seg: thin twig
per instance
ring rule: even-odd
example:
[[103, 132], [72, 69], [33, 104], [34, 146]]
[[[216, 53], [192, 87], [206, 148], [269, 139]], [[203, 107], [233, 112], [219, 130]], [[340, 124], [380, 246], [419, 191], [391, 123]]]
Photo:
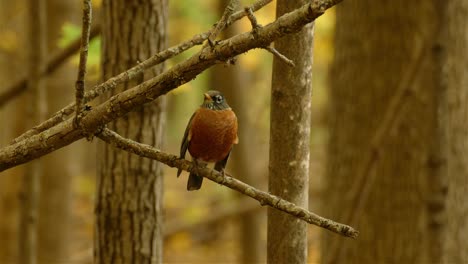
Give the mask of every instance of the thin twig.
[[263, 48], [268, 51], [278, 58], [279, 59], [284, 62], [288, 65], [292, 67], [295, 67], [295, 65], [293, 61], [288, 58], [284, 55], [282, 54], [273, 47], [269, 46]]
[[80, 56], [79, 63], [77, 80], [75, 86], [75, 100], [76, 104], [75, 113], [75, 124], [79, 125], [80, 117], [81, 119], [83, 109], [84, 93], [85, 88], [84, 86], [86, 71], [89, 43], [90, 32], [92, 17], [92, 6], [90, 0], [83, 0], [83, 16], [81, 41]]
[[104, 127], [100, 134], [95, 135], [107, 143], [113, 146], [140, 156], [156, 160], [170, 166], [190, 172], [197, 172], [197, 174], [248, 196], [260, 202], [262, 206], [267, 205], [274, 208], [289, 214], [308, 223], [321, 227], [346, 237], [357, 238], [358, 232], [351, 227], [322, 217], [279, 197], [257, 189], [232, 177], [228, 174], [223, 175], [222, 173], [206, 167], [195, 167], [194, 163], [188, 161], [184, 159], [179, 159], [178, 156], [165, 153], [149, 145], [136, 142], [122, 137], [118, 134]]
[[[85, 93], [84, 98], [84, 104], [94, 99], [104, 93], [113, 89], [120, 84], [130, 81], [137, 77], [145, 70], [161, 63], [168, 59], [177, 55], [197, 45], [201, 45], [208, 37], [211, 31], [209, 31], [195, 35], [189, 40], [167, 49], [157, 54], [126, 71], [119, 74], [96, 86], [91, 90]], [[27, 131], [13, 140], [12, 144], [17, 143], [36, 134], [40, 133], [66, 120], [68, 115], [72, 114], [75, 108], [75, 104], [71, 103], [54, 114], [47, 120]], [[251, 6], [251, 9], [255, 11], [259, 9], [270, 2], [272, 0], [264, 1], [258, 1]], [[240, 11], [233, 14], [228, 20], [232, 22], [238, 20], [246, 15], [244, 11]]]
[[[65, 62], [80, 49], [81, 38], [77, 38], [77, 39], [73, 41], [62, 50], [53, 56], [51, 58], [45, 67], [41, 72], [40, 76], [42, 78], [53, 73]], [[0, 96], [0, 109], [9, 102], [27, 90], [27, 78], [25, 77], [20, 80], [16, 82], [4, 92]], [[96, 25], [91, 28], [90, 39], [94, 39], [96, 37], [100, 34], [100, 27]]]
[[208, 38], [208, 42], [202, 47], [205, 48], [208, 44], [214, 47], [216, 38], [222, 30], [226, 27], [227, 21], [238, 7], [239, 5], [239, 0], [230, 0], [224, 11], [222, 16], [220, 20], [216, 23], [214, 27], [211, 31]]
[[254, 14], [253, 13], [252, 9], [249, 7], [247, 7], [243, 10], [245, 11], [248, 18], [250, 22], [253, 29], [254, 30], [262, 26], [259, 24], [258, 24], [257, 20]]
[[[273, 47], [271, 46], [267, 46], [263, 48], [268, 51], [291, 67], [295, 67], [295, 65], [293, 61], [288, 58]], [[252, 8], [247, 7], [243, 10], [245, 11], [250, 22], [254, 33], [258, 30], [261, 26], [262, 25], [258, 24], [257, 20], [251, 9]]]
[[[236, 12], [226, 21], [226, 27], [230, 26], [232, 23], [245, 16], [245, 10], [241, 10]], [[273, 1], [271, 0], [260, 0], [248, 7], [253, 12], [254, 12], [260, 9], [264, 6]]]

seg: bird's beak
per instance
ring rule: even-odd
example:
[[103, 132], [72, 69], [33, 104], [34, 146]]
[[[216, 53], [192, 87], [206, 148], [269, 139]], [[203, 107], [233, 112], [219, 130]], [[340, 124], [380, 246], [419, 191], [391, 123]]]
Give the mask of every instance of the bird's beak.
[[210, 95], [206, 93], [204, 93], [204, 97], [206, 101], [207, 100], [212, 101], [212, 99]]

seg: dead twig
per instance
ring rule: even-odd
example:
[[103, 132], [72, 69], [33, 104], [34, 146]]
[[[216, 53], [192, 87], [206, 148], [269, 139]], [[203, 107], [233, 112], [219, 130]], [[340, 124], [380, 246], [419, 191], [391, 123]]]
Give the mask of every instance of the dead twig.
[[247, 7], [243, 10], [245, 11], [248, 18], [250, 22], [253, 29], [254, 30], [261, 27], [260, 23], [259, 25], [256, 18], [254, 14], [253, 13], [252, 9], [249, 7]]
[[81, 43], [79, 64], [77, 80], [75, 86], [75, 106], [76, 104], [75, 113], [75, 125], [79, 126], [79, 123], [82, 116], [84, 96], [84, 92], [85, 88], [84, 86], [86, 71], [89, 43], [90, 32], [92, 16], [92, 8], [90, 0], [83, 0], [83, 19], [82, 26]]
[[195, 167], [194, 163], [183, 159], [179, 159], [178, 156], [165, 153], [149, 145], [136, 142], [122, 137], [118, 134], [104, 127], [101, 133], [95, 135], [107, 143], [113, 146], [140, 156], [156, 160], [170, 166], [190, 172], [197, 172], [197, 174], [248, 196], [260, 202], [262, 206], [267, 205], [274, 208], [289, 214], [308, 223], [321, 227], [346, 237], [357, 238], [358, 232], [351, 227], [322, 217], [279, 197], [257, 189], [249, 185], [234, 178], [228, 174], [224, 175], [212, 169], [205, 167]]
[[[273, 47], [271, 46], [264, 47], [264, 49], [268, 51], [291, 67], [295, 67], [295, 66], [294, 62], [281, 53]], [[251, 24], [254, 34], [261, 26], [262, 25], [258, 24], [257, 20], [251, 8], [247, 7], [244, 9]]]
[[202, 47], [204, 48], [209, 44], [212, 48], [215, 44], [216, 38], [219, 34], [226, 26], [227, 22], [230, 18], [234, 11], [238, 8], [239, 4], [239, 0], [230, 0], [224, 11], [222, 16], [220, 20], [216, 23], [214, 27], [211, 31], [208, 38], [208, 42]]
[[295, 67], [295, 65], [293, 61], [288, 58], [284, 55], [282, 54], [273, 47], [269, 46], [263, 48], [268, 51], [278, 58], [279, 59], [284, 62], [288, 65], [292, 67]]

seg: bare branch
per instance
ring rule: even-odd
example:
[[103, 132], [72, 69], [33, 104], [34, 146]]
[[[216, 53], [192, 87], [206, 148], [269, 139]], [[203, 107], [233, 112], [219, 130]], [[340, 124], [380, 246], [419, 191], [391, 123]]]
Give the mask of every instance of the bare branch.
[[[86, 103], [94, 99], [105, 92], [113, 89], [118, 85], [132, 80], [140, 75], [144, 71], [163, 62], [168, 59], [177, 55], [197, 45], [201, 45], [208, 37], [211, 31], [208, 31], [194, 36], [189, 40], [167, 49], [157, 54], [126, 71], [116, 76], [109, 79], [103, 83], [96, 86], [91, 90], [85, 93], [84, 98], [84, 102]], [[73, 113], [76, 104], [72, 103], [55, 113], [52, 117], [22, 134], [12, 141], [13, 143], [17, 143], [27, 138], [44, 131], [66, 120], [67, 116]], [[251, 6], [251, 10], [257, 10], [272, 1], [259, 0]], [[228, 20], [228, 22], [233, 22], [241, 18], [246, 15], [244, 11], [240, 11], [233, 14]]]
[[75, 113], [76, 113], [75, 118], [76, 125], [78, 125], [83, 111], [84, 91], [85, 90], [84, 83], [85, 79], [88, 53], [90, 32], [92, 16], [92, 8], [90, 0], [83, 0], [83, 14], [82, 31], [81, 40], [80, 57], [78, 71], [78, 75], [75, 87], [75, 100], [76, 104]]
[[253, 13], [252, 9], [250, 7], [246, 7], [244, 10], [246, 13], [249, 20], [251, 24], [253, 29], [256, 30], [256, 29], [261, 27], [260, 23], [259, 25], [256, 18], [254, 14]]
[[211, 66], [221, 61], [226, 61], [249, 50], [266, 46], [276, 39], [300, 31], [302, 27], [311, 22], [324, 13], [325, 10], [340, 2], [340, 0], [321, 0], [320, 4], [314, 3], [305, 5], [280, 17], [275, 21], [259, 29], [256, 33], [256, 37], [253, 37], [253, 32], [246, 32], [222, 41], [211, 49], [203, 49], [191, 57], [159, 75], [139, 85], [115, 95], [91, 110], [82, 118], [80, 128], [74, 128], [72, 120], [67, 120], [45, 131], [19, 142], [0, 149], [0, 171], [16, 166], [47, 154], [82, 138], [88, 133], [95, 131], [107, 123], [124, 115], [143, 104], [151, 102], [160, 96], [193, 79], [199, 74]]
[[294, 62], [281, 53], [273, 47], [269, 46], [263, 48], [271, 53], [279, 59], [284, 62], [288, 65], [292, 67], [296, 67], [295, 66]]
[[[246, 15], [245, 12], [245, 10], [241, 10], [236, 12], [231, 16], [231, 18], [226, 21], [226, 27], [230, 26], [231, 24], [241, 18]], [[260, 9], [264, 6], [273, 1], [271, 0], [258, 0], [248, 8], [254, 12]]]
[[209, 44], [214, 47], [216, 38], [219, 34], [226, 26], [227, 22], [230, 18], [234, 11], [238, 8], [239, 4], [239, 0], [230, 0], [228, 5], [227, 5], [221, 18], [215, 25], [215, 26], [209, 35], [208, 40], [208, 41], [204, 46], [205, 48], [207, 44]]
[[[73, 55], [80, 49], [81, 38], [78, 38], [72, 42], [68, 45], [62, 50], [51, 58], [44, 69], [41, 72], [41, 78], [53, 73], [56, 70]], [[6, 89], [7, 90], [0, 95], [0, 109], [7, 103], [23, 93], [27, 88], [27, 79], [25, 76], [24, 78], [14, 83], [11, 87]], [[100, 26], [92, 26], [90, 33], [90, 39], [93, 39], [100, 34]]]
[[[290, 66], [293, 67], [295, 66], [294, 62], [286, 57], [286, 56], [282, 54], [273, 47], [271, 46], [267, 46], [263, 48], [268, 51], [285, 63]], [[252, 8], [247, 7], [244, 9], [251, 24], [254, 34], [261, 26], [262, 25], [258, 24], [257, 20], [251, 9]]]
[[[163, 51], [142, 62], [126, 71], [119, 74], [96, 86], [91, 90], [86, 92], [84, 95], [84, 102], [86, 103], [94, 99], [104, 93], [111, 90], [120, 84], [134, 79], [145, 70], [161, 63], [168, 59], [177, 55], [196, 45], [200, 45], [207, 39], [208, 35], [207, 33], [203, 33], [194, 36], [193, 38]], [[75, 103], [72, 103], [55, 113], [52, 117], [40, 124], [27, 131], [13, 140], [13, 144], [19, 142], [25, 139], [48, 129], [67, 119], [67, 116], [73, 113], [75, 109]]]
[[184, 159], [180, 159], [175, 155], [164, 153], [149, 145], [139, 143], [129, 139], [124, 138], [109, 129], [105, 128], [96, 136], [113, 146], [138, 155], [159, 161], [169, 166], [185, 170], [189, 172], [195, 172], [199, 175], [246, 195], [260, 202], [262, 206], [267, 205], [274, 208], [289, 214], [310, 224], [318, 226], [347, 237], [356, 238], [359, 232], [349, 226], [335, 222], [329, 219], [324, 218], [279, 197], [257, 189], [230, 176], [226, 176], [219, 172], [206, 167], [197, 167], [191, 162]]

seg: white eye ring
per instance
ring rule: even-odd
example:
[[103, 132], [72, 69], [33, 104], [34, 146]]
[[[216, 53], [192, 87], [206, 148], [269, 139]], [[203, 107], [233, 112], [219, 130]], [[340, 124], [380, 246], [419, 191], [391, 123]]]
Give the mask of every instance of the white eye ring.
[[217, 95], [215, 98], [215, 100], [217, 103], [221, 103], [222, 101], [222, 96]]

